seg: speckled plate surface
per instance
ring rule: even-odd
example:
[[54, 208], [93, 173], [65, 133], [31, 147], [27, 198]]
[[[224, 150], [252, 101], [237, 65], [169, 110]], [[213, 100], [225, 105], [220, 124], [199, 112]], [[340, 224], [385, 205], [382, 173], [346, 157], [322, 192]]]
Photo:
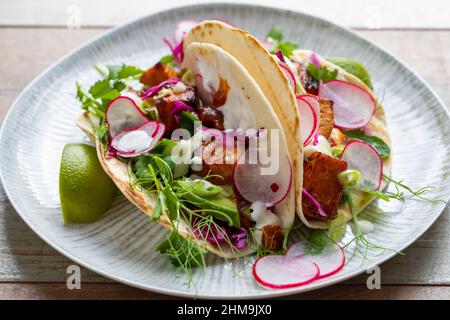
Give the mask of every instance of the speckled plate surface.
[[[448, 200], [450, 192], [448, 180], [450, 173], [450, 125], [449, 116], [442, 102], [423, 80], [410, 69], [384, 50], [350, 31], [323, 20], [299, 13], [255, 6], [218, 4], [186, 7], [158, 13], [132, 22], [95, 39], [59, 61], [34, 80], [22, 93], [11, 108], [3, 124], [0, 140], [0, 161], [1, 175], [7, 195], [22, 218], [38, 235], [57, 250], [77, 263], [114, 280], [145, 289], [177, 296], [213, 298], [260, 298], [286, 295], [311, 290], [336, 283], [354, 276], [392, 257], [394, 253], [369, 250], [365, 260], [358, 252], [338, 274], [303, 287], [273, 291], [261, 288], [252, 280], [250, 260], [241, 260], [230, 263], [212, 255], [208, 257], [208, 268], [194, 271], [191, 285], [186, 284], [188, 279], [182, 274], [177, 274], [166, 258], [154, 252], [156, 244], [164, 239], [166, 232], [159, 224], [152, 223], [122, 196], [118, 196], [110, 212], [100, 221], [91, 224], [63, 225], [58, 193], [59, 163], [62, 149], [65, 143], [86, 141], [74, 121], [81, 110], [74, 97], [75, 80], [86, 86], [94, 82], [98, 76], [92, 65], [97, 64], [127, 63], [147, 67], [168, 51], [160, 38], [171, 35], [178, 19], [191, 19], [222, 18], [248, 30], [262, 39], [273, 24], [280, 25], [287, 38], [299, 43], [301, 47], [314, 50], [323, 55], [351, 57], [364, 63], [372, 75], [376, 92], [383, 102], [393, 140], [393, 177], [404, 180], [412, 187], [431, 185], [438, 187], [428, 196]], [[402, 250], [419, 237], [436, 220], [445, 205], [410, 200], [403, 206], [393, 203], [373, 203], [362, 215], [375, 224], [375, 231], [368, 236], [371, 241], [396, 250]], [[354, 237], [349, 226], [344, 242]], [[293, 232], [292, 241], [299, 238], [301, 234]]]

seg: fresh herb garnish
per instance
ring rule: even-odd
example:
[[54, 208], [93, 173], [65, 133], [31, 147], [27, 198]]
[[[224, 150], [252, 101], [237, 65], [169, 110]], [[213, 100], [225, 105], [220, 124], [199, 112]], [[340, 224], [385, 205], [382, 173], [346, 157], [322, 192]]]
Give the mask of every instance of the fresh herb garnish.
[[[231, 214], [237, 211], [236, 205], [214, 188], [209, 187], [200, 181], [192, 181], [188, 179], [174, 179], [171, 158], [162, 154], [153, 153], [139, 157], [134, 163], [134, 169], [131, 170], [133, 186], [138, 186], [146, 192], [158, 195], [155, 209], [151, 219], [156, 222], [165, 214], [171, 224], [172, 232], [164, 242], [158, 246], [157, 250], [164, 254], [169, 256], [172, 263], [190, 275], [193, 267], [205, 265], [203, 255], [207, 252], [200, 248], [192, 239], [198, 239], [206, 241], [216, 239], [217, 244], [216, 249], [222, 252], [225, 248], [232, 251], [236, 250], [226, 231], [215, 221], [218, 217], [233, 223], [238, 223]], [[192, 233], [185, 236], [180, 235], [178, 231], [180, 224], [193, 227], [185, 232]], [[166, 141], [159, 146], [159, 152], [164, 153], [167, 147], [173, 147]], [[195, 195], [199, 193], [208, 195], [201, 199]], [[230, 213], [230, 219], [222, 216]], [[203, 178], [208, 179], [210, 175]]]
[[175, 61], [175, 58], [173, 54], [169, 54], [169, 55], [164, 56], [160, 59], [160, 63], [165, 64], [171, 67], [176, 67], [177, 65]]
[[121, 92], [126, 89], [126, 85], [124, 81], [132, 79], [138, 79], [144, 71], [137, 67], [128, 65], [107, 65], [105, 70], [97, 66], [93, 67], [105, 78], [95, 82], [86, 93], [78, 82], [76, 84], [76, 96], [82, 105], [82, 109], [103, 119], [105, 116], [105, 111], [110, 101], [121, 95]]
[[353, 130], [349, 131], [344, 131], [344, 134], [350, 138], [350, 140], [359, 140], [367, 143], [374, 147], [377, 151], [382, 159], [386, 159], [389, 158], [391, 151], [390, 147], [380, 138], [379, 137], [367, 135], [363, 130]]
[[275, 26], [271, 28], [266, 37], [266, 41], [273, 43], [275, 47], [272, 53], [277, 52], [275, 51], [281, 50], [284, 56], [289, 57], [292, 55], [293, 51], [297, 49], [298, 47], [299, 46], [295, 43], [290, 41], [285, 41], [283, 35], [282, 30], [278, 27]]
[[194, 135], [194, 127], [195, 129], [194, 123], [199, 120], [198, 116], [194, 113], [193, 112], [184, 110], [180, 112], [180, 118], [179, 123], [180, 127], [189, 131], [191, 135]]
[[[435, 187], [431, 186], [426, 186], [415, 190], [408, 186], [401, 180], [398, 181], [388, 176], [383, 174], [383, 178], [393, 183], [396, 187], [398, 192], [399, 192], [399, 188], [401, 188], [407, 191], [411, 196], [419, 199], [425, 201], [433, 203], [441, 203], [446, 204], [445, 200], [439, 199], [430, 199], [424, 196], [423, 195], [427, 192], [433, 189], [435, 189]], [[404, 193], [401, 193], [402, 197], [400, 198], [404, 199], [403, 194]]]
[[160, 253], [169, 257], [171, 262], [174, 266], [179, 267], [183, 270], [191, 270], [196, 267], [205, 266], [205, 262], [204, 255], [207, 251], [196, 244], [196, 243], [183, 237], [179, 232], [174, 229], [168, 238], [157, 246], [156, 250], [160, 252]]
[[338, 74], [338, 70], [336, 69], [332, 71], [330, 71], [327, 67], [323, 66], [318, 67], [311, 63], [309, 63], [307, 67], [307, 70], [313, 79], [319, 82], [322, 81], [322, 82], [326, 82], [337, 79]]
[[[377, 244], [372, 243], [366, 238], [361, 229], [359, 225], [359, 221], [354, 207], [352, 198], [350, 192], [346, 191], [345, 190], [347, 202], [353, 221], [355, 235], [353, 239], [344, 246], [344, 248], [348, 248], [352, 243], [355, 243], [355, 247], [352, 254], [351, 258], [349, 260], [358, 252], [362, 255], [365, 260], [367, 256], [367, 251], [370, 249], [376, 249], [384, 251], [382, 252], [389, 251], [394, 252], [398, 254], [404, 255], [404, 253], [391, 249], [383, 247]], [[361, 244], [365, 247], [363, 252], [361, 251], [360, 246]]]

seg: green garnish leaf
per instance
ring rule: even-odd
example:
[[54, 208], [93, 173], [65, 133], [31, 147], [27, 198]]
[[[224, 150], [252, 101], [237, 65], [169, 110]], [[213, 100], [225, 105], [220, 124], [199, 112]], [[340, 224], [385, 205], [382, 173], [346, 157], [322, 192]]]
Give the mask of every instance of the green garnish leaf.
[[135, 165], [135, 174], [137, 178], [148, 178], [152, 177], [151, 172], [149, 169], [149, 165], [151, 160], [151, 156], [141, 156], [139, 157], [138, 157], [136, 162]]
[[199, 119], [195, 113], [188, 111], [185, 110], [180, 112], [180, 118], [179, 123], [180, 127], [189, 131], [191, 135], [194, 135], [194, 123], [199, 120]]
[[102, 109], [102, 104], [100, 103], [95, 99], [88, 93], [86, 93], [78, 82], [76, 82], [76, 97], [78, 101], [82, 104], [82, 109], [95, 115], [101, 117], [99, 118], [104, 118], [104, 109]]
[[271, 39], [275, 41], [280, 42], [283, 40], [283, 34], [281, 28], [277, 27], [278, 26], [273, 26], [268, 33], [266, 37], [266, 39]]
[[343, 239], [345, 235], [346, 231], [347, 224], [345, 220], [345, 216], [343, 211], [339, 209], [337, 217], [329, 222], [328, 229], [328, 235], [331, 241], [337, 243]]
[[174, 54], [171, 54], [164, 56], [160, 59], [160, 63], [164, 64], [173, 65], [175, 60], [174, 56], [172, 55]]
[[179, 203], [178, 199], [176, 195], [170, 186], [165, 186], [161, 191], [160, 195], [160, 199], [163, 203], [163, 207], [164, 207], [166, 213], [171, 221], [176, 221], [179, 217]]
[[331, 71], [324, 66], [316, 67], [313, 63], [309, 63], [307, 67], [307, 71], [311, 76], [313, 78], [317, 81], [327, 82], [336, 79], [338, 75], [338, 70], [336, 69], [332, 71]]
[[282, 54], [286, 57], [290, 57], [292, 54], [294, 50], [298, 49], [298, 45], [292, 42], [287, 41], [285, 42], [280, 42], [277, 47], [278, 50], [281, 50]]
[[93, 98], [98, 99], [106, 99], [110, 100], [115, 98], [120, 95], [120, 92], [113, 88], [110, 84], [110, 80], [108, 79], [98, 80], [89, 90], [90, 95], [91, 94]]
[[267, 40], [274, 43], [275, 47], [273, 51], [273, 53], [279, 50], [283, 53], [284, 56], [289, 57], [291, 56], [294, 50], [298, 48], [298, 46], [296, 43], [289, 41], [283, 41], [283, 35], [282, 31], [279, 27], [273, 26], [275, 27], [272, 27], [268, 34], [267, 33], [266, 40]]
[[160, 200], [159, 196], [155, 206], [153, 213], [150, 219], [155, 222], [159, 220], [162, 214], [162, 210], [163, 211], [161, 199]]
[[367, 143], [374, 147], [380, 155], [381, 159], [385, 159], [389, 158], [391, 150], [390, 148], [381, 138], [374, 136], [367, 135], [364, 131], [360, 130], [353, 130], [351, 131], [344, 131], [344, 134], [348, 136], [351, 140], [359, 140]]
[[324, 249], [333, 243], [328, 235], [326, 230], [312, 229], [310, 231], [309, 229], [308, 241], [305, 247], [306, 254], [307, 253], [313, 255], [317, 255], [322, 253]]
[[105, 122], [97, 128], [96, 127], [95, 132], [97, 136], [104, 145], [108, 145], [109, 143], [109, 130], [108, 126], [106, 122]]
[[129, 65], [122, 65], [121, 69], [118, 71], [117, 76], [118, 79], [125, 79], [134, 78], [138, 78], [142, 75], [144, 71], [141, 69], [135, 66]]
[[204, 253], [207, 251], [196, 244], [196, 243], [181, 236], [177, 230], [173, 230], [169, 237], [164, 241], [157, 246], [156, 250], [162, 254], [170, 257], [170, 261], [174, 266], [182, 268], [184, 270], [190, 271], [193, 267], [205, 266]]

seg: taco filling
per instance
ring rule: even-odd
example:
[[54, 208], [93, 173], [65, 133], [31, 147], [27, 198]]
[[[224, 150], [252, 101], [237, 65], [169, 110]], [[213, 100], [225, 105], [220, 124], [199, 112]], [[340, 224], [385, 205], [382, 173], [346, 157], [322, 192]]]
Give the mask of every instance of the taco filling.
[[78, 120], [78, 125], [95, 141], [101, 164], [125, 196], [149, 216], [172, 230], [171, 235], [157, 248], [161, 253], [169, 255], [173, 263], [179, 266], [188, 263], [190, 267], [203, 264], [203, 248], [225, 257], [235, 257], [249, 254], [257, 250], [280, 250], [287, 229], [293, 224], [295, 208], [292, 167], [281, 125], [261, 90], [236, 59], [216, 45], [194, 43], [183, 50], [182, 57], [178, 62], [166, 57], [145, 71], [129, 66], [109, 66], [104, 79], [113, 90], [101, 98], [102, 104], [88, 102], [96, 98], [92, 87], [89, 93], [79, 92], [79, 99], [83, 102], [85, 112]]

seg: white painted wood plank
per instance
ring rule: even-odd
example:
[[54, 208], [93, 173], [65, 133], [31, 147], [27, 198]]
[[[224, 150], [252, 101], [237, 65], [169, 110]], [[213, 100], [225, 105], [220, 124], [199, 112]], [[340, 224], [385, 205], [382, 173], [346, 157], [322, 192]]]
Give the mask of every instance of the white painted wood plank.
[[[236, 2], [257, 4], [301, 11], [328, 19], [346, 26], [362, 28], [450, 28], [450, 2], [446, 0], [429, 0], [425, 3], [421, 0], [338, 0], [285, 0], [281, 1], [265, 0], [232, 0], [228, 2]], [[0, 25], [43, 26], [64, 26], [68, 23], [80, 20], [82, 26], [114, 26], [147, 14], [165, 9], [183, 5], [187, 3], [224, 2], [220, 0], [196, 0], [192, 1], [180, 0], [159, 1], [137, 0], [120, 1], [100, 0], [41, 0], [37, 1], [29, 0], [21, 0], [9, 1], [1, 0], [0, 5]]]

